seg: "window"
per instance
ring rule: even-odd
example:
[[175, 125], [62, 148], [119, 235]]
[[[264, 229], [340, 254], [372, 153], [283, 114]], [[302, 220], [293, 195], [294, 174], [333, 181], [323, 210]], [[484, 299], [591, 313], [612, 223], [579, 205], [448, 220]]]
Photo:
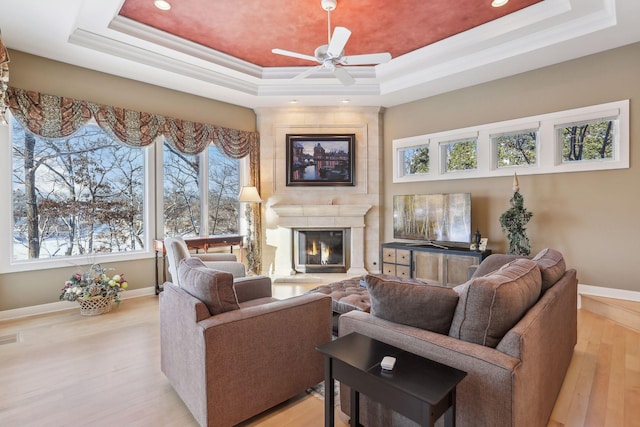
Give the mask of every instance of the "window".
[[[218, 234], [238, 234], [239, 221], [238, 203], [240, 168], [240, 161], [224, 156], [215, 146], [210, 145], [207, 150], [198, 155], [187, 155], [176, 150], [165, 140], [163, 147], [163, 195], [164, 233], [165, 237], [178, 236], [192, 236]], [[206, 221], [201, 220], [208, 217]]]
[[12, 191], [13, 239], [11, 259], [15, 261], [23, 261], [103, 254], [143, 251], [147, 240], [144, 217], [146, 153], [145, 149], [129, 148], [110, 138], [96, 124], [88, 124], [75, 134], [66, 138], [52, 140], [40, 138], [27, 131], [13, 118], [11, 124], [12, 146]]
[[[629, 99], [614, 102], [533, 116], [393, 140], [393, 183], [492, 177], [512, 175], [516, 172], [523, 175], [620, 169], [629, 167]], [[418, 157], [417, 148], [428, 147], [431, 143], [440, 145], [438, 151], [433, 150], [426, 157], [425, 163], [429, 164], [428, 173], [413, 173], [412, 160]]]
[[217, 147], [211, 145], [208, 150], [208, 167], [209, 171], [208, 175], [209, 179], [208, 190], [208, 234], [212, 235], [225, 234], [237, 234], [239, 225], [239, 209], [238, 197], [240, 189], [239, 176], [240, 178], [239, 161], [228, 157], [222, 154]]
[[522, 131], [512, 132], [495, 135], [491, 137], [492, 141], [495, 146], [497, 155], [496, 162], [497, 168], [520, 166], [532, 166], [537, 164], [537, 130], [531, 129]]
[[468, 170], [473, 170], [477, 168], [477, 139], [463, 139], [465, 140], [452, 141], [440, 144], [445, 162], [445, 166], [444, 170], [447, 172], [463, 171]]
[[429, 173], [429, 146], [427, 145], [422, 146], [412, 147], [400, 150], [400, 157], [402, 160], [402, 171], [403, 175], [425, 174]]
[[200, 171], [201, 155], [188, 155], [180, 152], [174, 148], [165, 140], [163, 146], [163, 177], [164, 181], [163, 190], [164, 233], [165, 237], [178, 236], [198, 236], [201, 226], [200, 217], [201, 211], [199, 181], [200, 183]]
[[597, 119], [584, 122], [560, 125], [556, 127], [557, 138], [561, 145], [562, 157], [562, 162], [574, 162], [594, 160], [610, 160], [614, 158], [613, 146], [616, 129], [616, 121], [609, 119]]

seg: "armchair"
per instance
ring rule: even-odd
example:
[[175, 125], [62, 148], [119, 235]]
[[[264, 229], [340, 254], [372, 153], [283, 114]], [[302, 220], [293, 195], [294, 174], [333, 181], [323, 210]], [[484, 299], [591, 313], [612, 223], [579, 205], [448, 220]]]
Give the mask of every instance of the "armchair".
[[199, 258], [210, 268], [228, 272], [232, 274], [234, 278], [238, 278], [245, 277], [246, 274], [245, 265], [237, 260], [234, 254], [215, 254], [211, 253], [199, 254], [192, 254], [187, 247], [186, 243], [182, 237], [173, 237], [165, 239], [164, 244], [169, 265], [168, 268], [171, 278], [174, 284], [180, 285], [177, 273], [178, 266], [181, 260], [191, 257], [195, 257]]
[[[260, 285], [250, 284], [241, 279], [234, 282], [230, 274], [197, 267], [194, 262], [183, 261], [177, 272], [184, 286], [182, 288], [168, 281], [160, 298], [160, 323], [161, 369], [195, 418], [201, 426], [226, 427], [235, 425], [272, 407], [302, 392], [323, 380], [323, 359], [316, 347], [331, 340], [331, 298], [321, 294], [308, 294], [283, 300], [272, 299], [269, 277]], [[211, 298], [202, 298], [200, 293], [204, 287], [206, 295], [220, 294]], [[202, 299], [193, 296], [197, 293]]]

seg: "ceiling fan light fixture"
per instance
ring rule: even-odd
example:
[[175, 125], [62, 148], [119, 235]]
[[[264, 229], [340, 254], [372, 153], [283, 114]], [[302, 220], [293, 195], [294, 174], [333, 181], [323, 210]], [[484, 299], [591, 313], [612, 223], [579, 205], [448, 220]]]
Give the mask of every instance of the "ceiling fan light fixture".
[[159, 9], [165, 11], [167, 11], [171, 9], [171, 5], [168, 1], [164, 0], [155, 0], [154, 2], [154, 6]]
[[326, 11], [331, 11], [335, 9], [337, 5], [337, 0], [321, 0], [321, 7]]
[[507, 4], [509, 0], [493, 0], [491, 4], [492, 7], [501, 7]]

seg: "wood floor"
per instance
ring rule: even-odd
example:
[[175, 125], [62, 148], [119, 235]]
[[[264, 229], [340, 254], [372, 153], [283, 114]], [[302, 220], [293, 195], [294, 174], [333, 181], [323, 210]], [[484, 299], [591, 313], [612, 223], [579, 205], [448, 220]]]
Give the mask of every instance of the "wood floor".
[[[0, 322], [0, 426], [8, 427], [39, 426], [196, 426], [196, 423], [159, 369], [159, 337], [157, 296], [125, 300], [111, 313], [93, 317], [79, 316], [79, 309], [17, 320]], [[579, 310], [579, 342], [548, 426], [640, 426], [640, 334], [587, 311]], [[319, 427], [323, 425], [323, 401], [305, 393], [242, 424], [242, 426], [287, 427]], [[309, 289], [312, 285], [274, 284], [274, 294], [283, 297]], [[337, 409], [337, 427], [347, 427], [347, 418]]]

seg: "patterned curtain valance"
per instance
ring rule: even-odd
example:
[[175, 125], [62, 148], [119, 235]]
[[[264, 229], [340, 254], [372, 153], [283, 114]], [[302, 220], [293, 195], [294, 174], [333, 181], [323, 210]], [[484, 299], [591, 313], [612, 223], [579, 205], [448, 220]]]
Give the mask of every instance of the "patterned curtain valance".
[[214, 144], [228, 157], [238, 159], [248, 155], [252, 148], [257, 149], [259, 140], [258, 133], [238, 130], [161, 116], [117, 107], [107, 106], [60, 96], [50, 95], [10, 87], [8, 91], [9, 107], [12, 113], [21, 124], [33, 133], [45, 138], [64, 138], [77, 131], [93, 117], [101, 128], [109, 135], [126, 145], [136, 147], [144, 147], [150, 145], [161, 133], [178, 150], [186, 154], [197, 154], [205, 150], [210, 143]]

